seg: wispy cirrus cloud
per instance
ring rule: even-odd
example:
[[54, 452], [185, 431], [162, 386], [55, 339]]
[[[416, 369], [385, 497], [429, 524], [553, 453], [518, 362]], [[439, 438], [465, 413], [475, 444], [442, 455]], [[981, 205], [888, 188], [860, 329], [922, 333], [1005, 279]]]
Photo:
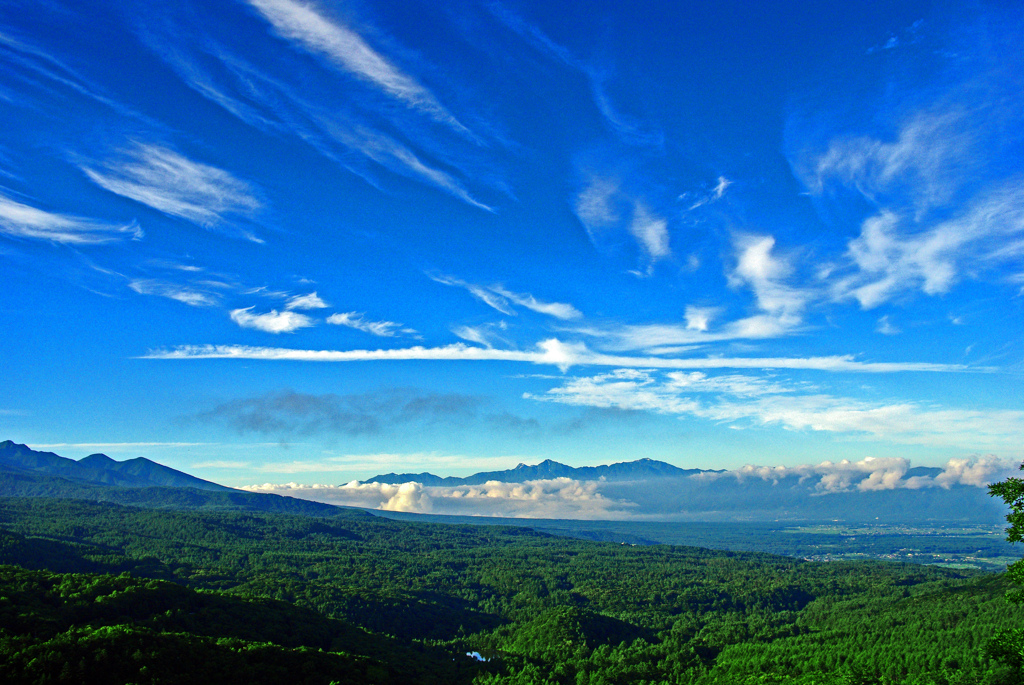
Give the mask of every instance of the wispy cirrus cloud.
[[652, 263], [671, 255], [667, 225], [667, 220], [652, 213], [645, 203], [638, 200], [634, 205], [632, 218], [629, 225], [629, 230], [646, 254], [648, 261]]
[[[469, 180], [499, 188], [503, 185], [489, 174], [482, 174], [477, 158], [483, 149], [480, 141], [440, 105], [432, 93], [368, 45], [355, 31], [326, 16], [318, 7], [284, 0], [262, 0], [251, 4], [284, 37], [302, 50], [325, 58], [331, 70], [327, 75], [296, 58], [283, 58], [280, 66], [245, 58], [251, 48], [216, 22], [199, 31], [186, 21], [167, 18], [143, 23], [142, 39], [176, 72], [185, 84], [247, 124], [263, 131], [294, 136], [378, 189], [385, 189], [378, 168], [435, 187], [470, 205], [493, 213], [494, 208], [478, 199], [467, 187]], [[406, 110], [380, 106], [378, 97], [363, 98], [347, 83], [338, 83], [337, 71], [350, 75], [373, 91], [407, 104]], [[439, 122], [457, 137], [436, 135], [436, 127], [422, 125], [424, 114], [429, 124]], [[402, 131], [400, 136], [390, 135], [387, 130]], [[374, 116], [367, 116], [367, 108], [374, 110]], [[310, 90], [310, 82], [320, 85]]]
[[153, 295], [167, 298], [193, 306], [207, 307], [219, 305], [221, 300], [221, 293], [209, 288], [198, 288], [192, 285], [179, 283], [158, 279], [136, 279], [128, 282], [128, 287], [137, 293], [145, 295]]
[[607, 366], [658, 369], [799, 369], [838, 372], [857, 372], [866, 373], [991, 371], [988, 367], [970, 367], [963, 365], [914, 362], [858, 362], [852, 355], [840, 356], [795, 358], [777, 357], [710, 357], [688, 358], [638, 357], [605, 354], [591, 351], [583, 343], [566, 343], [553, 338], [539, 342], [534, 350], [505, 350], [457, 344], [430, 348], [419, 346], [396, 349], [360, 350], [312, 350], [234, 345], [187, 345], [161, 350], [152, 350], [142, 357], [152, 359], [223, 359], [284, 360], [333, 362], [423, 360], [504, 361], [556, 366], [564, 371], [574, 366]]
[[250, 4], [266, 18], [280, 35], [302, 46], [305, 50], [325, 57], [333, 64], [348, 73], [375, 86], [385, 93], [469, 138], [476, 137], [442, 106], [436, 97], [426, 88], [369, 45], [364, 38], [350, 28], [327, 16], [312, 4], [294, 2], [290, 0], [249, 0]]
[[[19, 88], [16, 94], [6, 98], [13, 104], [34, 108], [43, 115], [60, 117], [62, 113], [52, 111], [28, 93], [43, 91], [49, 91], [64, 100], [78, 96], [103, 106], [121, 116], [150, 125], [158, 125], [155, 121], [125, 105], [114, 98], [100, 85], [70, 66], [69, 62], [59, 58], [56, 52], [47, 50], [34, 43], [25, 35], [4, 30], [0, 32], [0, 58], [6, 64], [8, 79], [20, 81], [28, 88]], [[62, 124], [68, 125], [67, 117], [62, 117]], [[40, 7], [40, 14], [47, 10]]]
[[100, 244], [128, 238], [141, 239], [144, 234], [138, 223], [118, 224], [64, 214], [45, 211], [17, 201], [0, 192], [0, 232], [21, 239], [41, 240], [72, 245]]
[[976, 169], [977, 162], [972, 159], [977, 144], [967, 112], [954, 110], [919, 111], [902, 124], [894, 140], [889, 141], [873, 136], [838, 136], [830, 141], [826, 150], [798, 162], [797, 167], [813, 193], [823, 193], [836, 183], [854, 188], [875, 204], [882, 206], [894, 204], [907, 207], [920, 217], [951, 200], [969, 179], [964, 177], [964, 170]]
[[544, 302], [537, 299], [531, 294], [521, 294], [510, 291], [500, 284], [489, 286], [491, 292], [505, 298], [515, 304], [535, 312], [551, 316], [563, 320], [573, 320], [582, 318], [582, 313], [569, 303]]
[[1016, 75], [1024, 63], [1014, 46], [1016, 20], [1002, 21], [994, 9], [970, 30], [986, 36], [984, 49], [973, 40], [964, 42], [961, 28], [943, 37], [933, 30], [928, 38], [939, 43], [926, 49], [915, 40], [901, 46], [898, 56], [877, 52], [871, 60], [900, 61], [895, 74], [935, 74], [925, 79], [895, 76], [878, 91], [874, 105], [861, 89], [856, 91], [857, 108], [836, 108], [831, 100], [844, 91], [829, 89], [829, 100], [790, 119], [788, 154], [791, 166], [829, 223], [841, 222], [860, 232], [847, 241], [847, 251], [826, 269], [833, 300], [853, 300], [866, 310], [912, 294], [942, 295], [965, 279], [982, 279], [1015, 263], [1024, 249], [1024, 179], [1020, 177], [1019, 150], [1024, 137], [1024, 114], [1015, 105], [1020, 89]]
[[[252, 187], [224, 170], [191, 160], [168, 148], [153, 144], [135, 143], [98, 167], [82, 163], [82, 169], [93, 182], [109, 191], [144, 204], [163, 213], [185, 219], [205, 228], [223, 228], [232, 217], [251, 218], [262, 208], [262, 203], [256, 196]], [[257, 242], [263, 241], [240, 228], [237, 233]]]
[[366, 319], [364, 314], [356, 312], [334, 313], [325, 320], [328, 324], [345, 326], [381, 337], [393, 337], [400, 334], [411, 335], [418, 334], [415, 330], [404, 326], [403, 324], [390, 321], [374, 321]]
[[734, 182], [728, 179], [724, 176], [719, 176], [713, 187], [705, 187], [697, 191], [689, 191], [684, 193], [679, 196], [679, 200], [688, 202], [688, 211], [692, 211], [704, 206], [721, 200], [724, 196], [727, 190]]
[[642, 122], [622, 112], [609, 97], [606, 86], [612, 74], [608, 69], [597, 68], [578, 58], [567, 48], [551, 39], [538, 26], [531, 24], [502, 4], [493, 1], [488, 4], [489, 11], [504, 25], [522, 38], [536, 50], [581, 74], [587, 79], [593, 102], [607, 128], [622, 142], [632, 145], [660, 149], [664, 143], [664, 133], [656, 126], [648, 122]]
[[450, 174], [426, 163], [411, 149], [394, 138], [362, 125], [358, 126], [351, 130], [323, 122], [331, 135], [347, 146], [357, 150], [372, 160], [396, 173], [415, 178], [437, 187], [473, 206], [494, 213], [494, 208], [479, 201], [472, 196], [461, 181]]
[[637, 193], [626, 190], [616, 178], [598, 174], [589, 174], [574, 200], [574, 211], [587, 232], [592, 244], [601, 251], [607, 251], [619, 242], [624, 234], [632, 237], [640, 251], [643, 270], [635, 272], [639, 275], [650, 275], [655, 263], [672, 255], [670, 244], [667, 219], [653, 211], [646, 200]]
[[504, 321], [503, 321], [498, 324], [484, 324], [476, 326], [472, 326], [464, 325], [451, 327], [451, 331], [461, 339], [487, 347], [492, 348], [499, 344], [507, 347], [511, 347], [510, 341], [505, 338], [498, 330], [504, 331], [508, 328]]
[[[594, 340], [601, 349], [613, 352], [622, 352], [642, 350], [650, 354], [663, 354], [655, 350], [691, 349], [698, 346], [727, 341], [773, 339], [793, 332], [793, 325], [767, 314], [756, 314], [726, 323], [712, 329], [710, 318], [705, 322], [701, 316], [685, 317], [685, 323], [623, 324], [586, 325], [573, 329], [573, 333]], [[708, 325], [707, 329], [699, 327]]]
[[571, 379], [541, 395], [529, 395], [533, 399], [577, 406], [609, 407], [699, 418], [740, 427], [753, 426], [776, 426], [791, 430], [852, 434], [900, 444], [951, 446], [967, 449], [1017, 450], [1017, 436], [1024, 427], [1024, 412], [1012, 410], [968, 410], [934, 407], [906, 401], [876, 402], [828, 395], [813, 387], [791, 386], [743, 375], [711, 376], [701, 372], [670, 372], [660, 375], [650, 370], [620, 369], [609, 373]]
[[278, 311], [274, 310], [264, 313], [253, 313], [254, 307], [231, 310], [230, 319], [241, 327], [253, 329], [276, 334], [293, 332], [299, 329], [314, 326], [314, 320], [308, 316], [291, 310]]
[[514, 293], [500, 284], [486, 286], [470, 283], [455, 277], [438, 274], [427, 274], [434, 281], [445, 285], [463, 288], [476, 298], [499, 312], [511, 316], [518, 315], [512, 305], [520, 306], [530, 310], [563, 320], [572, 320], [581, 318], [583, 314], [569, 303], [545, 302], [537, 299], [531, 294]]
[[113, 451], [129, 451], [139, 448], [177, 448], [214, 445], [218, 443], [195, 442], [83, 442], [81, 443], [32, 443], [31, 448], [38, 450], [50, 450], [64, 448], [87, 449], [99, 449]]

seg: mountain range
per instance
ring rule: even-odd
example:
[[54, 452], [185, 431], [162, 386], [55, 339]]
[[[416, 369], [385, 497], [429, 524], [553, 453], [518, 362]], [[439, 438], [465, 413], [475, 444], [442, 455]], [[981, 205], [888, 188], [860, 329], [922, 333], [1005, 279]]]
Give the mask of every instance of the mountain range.
[[178, 487], [220, 491], [232, 490], [224, 486], [192, 476], [141, 457], [118, 462], [104, 454], [92, 454], [77, 461], [60, 456], [54, 453], [33, 450], [25, 445], [6, 440], [0, 444], [0, 472], [10, 472], [56, 476], [74, 482], [124, 487]]
[[104, 454], [94, 454], [77, 461], [53, 453], [33, 450], [27, 446], [8, 440], [0, 443], [0, 497], [39, 497], [109, 502], [147, 508], [194, 509], [233, 509], [319, 516], [335, 516], [341, 511], [353, 511], [348, 508], [274, 494], [254, 493], [238, 490], [201, 479], [144, 458], [136, 458], [119, 462]]
[[[195, 477], [144, 458], [117, 461], [98, 453], [76, 461], [7, 440], [0, 444], [0, 497], [45, 497], [109, 502], [149, 508], [203, 509], [236, 509], [331, 517], [351, 508], [490, 517], [605, 518], [648, 518], [652, 520], [715, 520], [834, 519], [900, 522], [934, 520], [1000, 521], [1006, 511], [980, 486], [935, 481], [943, 469], [919, 466], [903, 472], [904, 483], [931, 481], [927, 487], [863, 487], [868, 479], [831, 490], [821, 474], [790, 473], [769, 478], [745, 476], [719, 470], [683, 469], [652, 459], [576, 468], [550, 460], [531, 466], [521, 463], [513, 469], [478, 473], [464, 478], [442, 477], [430, 473], [378, 475], [353, 490], [346, 486], [317, 490], [320, 486], [265, 492], [237, 490]], [[396, 484], [415, 483], [415, 500], [390, 502]], [[380, 500], [357, 500], [345, 493], [363, 493], [366, 487], [382, 489]], [[527, 500], [516, 494], [517, 484], [532, 482]], [[459, 489], [467, 486], [485, 490], [471, 497]], [[563, 491], [558, 478], [577, 483]], [[591, 483], [578, 493], [579, 483]]]
[[409, 482], [418, 482], [425, 486], [481, 485], [488, 482], [520, 483], [529, 481], [559, 478], [568, 478], [581, 481], [598, 480], [609, 482], [624, 482], [668, 478], [686, 477], [703, 473], [721, 473], [722, 471], [696, 469], [682, 469], [667, 463], [646, 458], [638, 460], [598, 466], [572, 467], [549, 459], [532, 466], [520, 462], [515, 468], [501, 471], [482, 472], [466, 477], [442, 477], [428, 473], [405, 473], [401, 474], [391, 473], [375, 476], [363, 482], [368, 483], [399, 484]]

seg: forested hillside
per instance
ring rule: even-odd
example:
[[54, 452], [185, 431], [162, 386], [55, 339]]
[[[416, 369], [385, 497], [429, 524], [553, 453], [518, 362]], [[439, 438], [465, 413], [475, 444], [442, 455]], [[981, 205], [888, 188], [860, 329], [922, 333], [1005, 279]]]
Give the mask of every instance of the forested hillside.
[[[200, 649], [206, 661], [242, 673], [264, 673], [250, 682], [284, 682], [276, 676], [292, 668], [310, 683], [349, 682], [583, 683], [844, 682], [1002, 683], [1018, 676], [986, 655], [985, 645], [1000, 628], [1018, 625], [1024, 613], [1003, 598], [1007, 586], [1001, 577], [925, 566], [875, 562], [818, 564], [785, 557], [674, 546], [644, 547], [561, 538], [522, 528], [410, 524], [342, 510], [330, 518], [234, 511], [151, 511], [119, 505], [38, 499], [0, 499], [0, 562], [49, 572], [36, 575], [10, 567], [3, 573], [3, 646], [10, 679], [38, 680], [45, 672], [57, 682], [77, 682], [105, 659], [125, 659], [139, 667], [116, 682], [138, 682], [144, 666], [151, 682], [173, 682], [175, 657]], [[53, 573], [130, 574], [60, 576]], [[466, 657], [475, 650], [488, 661]]]

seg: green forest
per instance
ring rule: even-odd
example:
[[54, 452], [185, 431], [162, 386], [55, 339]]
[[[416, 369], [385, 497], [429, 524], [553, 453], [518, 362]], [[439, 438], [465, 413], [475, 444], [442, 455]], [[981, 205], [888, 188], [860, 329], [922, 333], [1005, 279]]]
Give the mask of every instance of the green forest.
[[[4, 683], [478, 683], [550, 683], [584, 685], [620, 683], [1021, 683], [1021, 605], [1006, 600], [1022, 572], [1017, 564], [1006, 574], [875, 561], [817, 563], [789, 557], [667, 545], [640, 546], [560, 537], [526, 528], [450, 525], [389, 520], [362, 511], [337, 509], [329, 516], [219, 509], [187, 510], [36, 497], [0, 499], [0, 679]], [[1020, 505], [1021, 492], [995, 493]]]

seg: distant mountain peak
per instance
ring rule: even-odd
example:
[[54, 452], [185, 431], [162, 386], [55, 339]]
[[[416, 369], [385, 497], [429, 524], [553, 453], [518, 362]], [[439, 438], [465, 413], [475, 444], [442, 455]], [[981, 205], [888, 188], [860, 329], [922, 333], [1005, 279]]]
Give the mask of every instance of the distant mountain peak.
[[104, 468], [117, 462], [107, 455], [100, 453], [95, 453], [83, 458], [78, 461], [79, 464], [94, 467]]

